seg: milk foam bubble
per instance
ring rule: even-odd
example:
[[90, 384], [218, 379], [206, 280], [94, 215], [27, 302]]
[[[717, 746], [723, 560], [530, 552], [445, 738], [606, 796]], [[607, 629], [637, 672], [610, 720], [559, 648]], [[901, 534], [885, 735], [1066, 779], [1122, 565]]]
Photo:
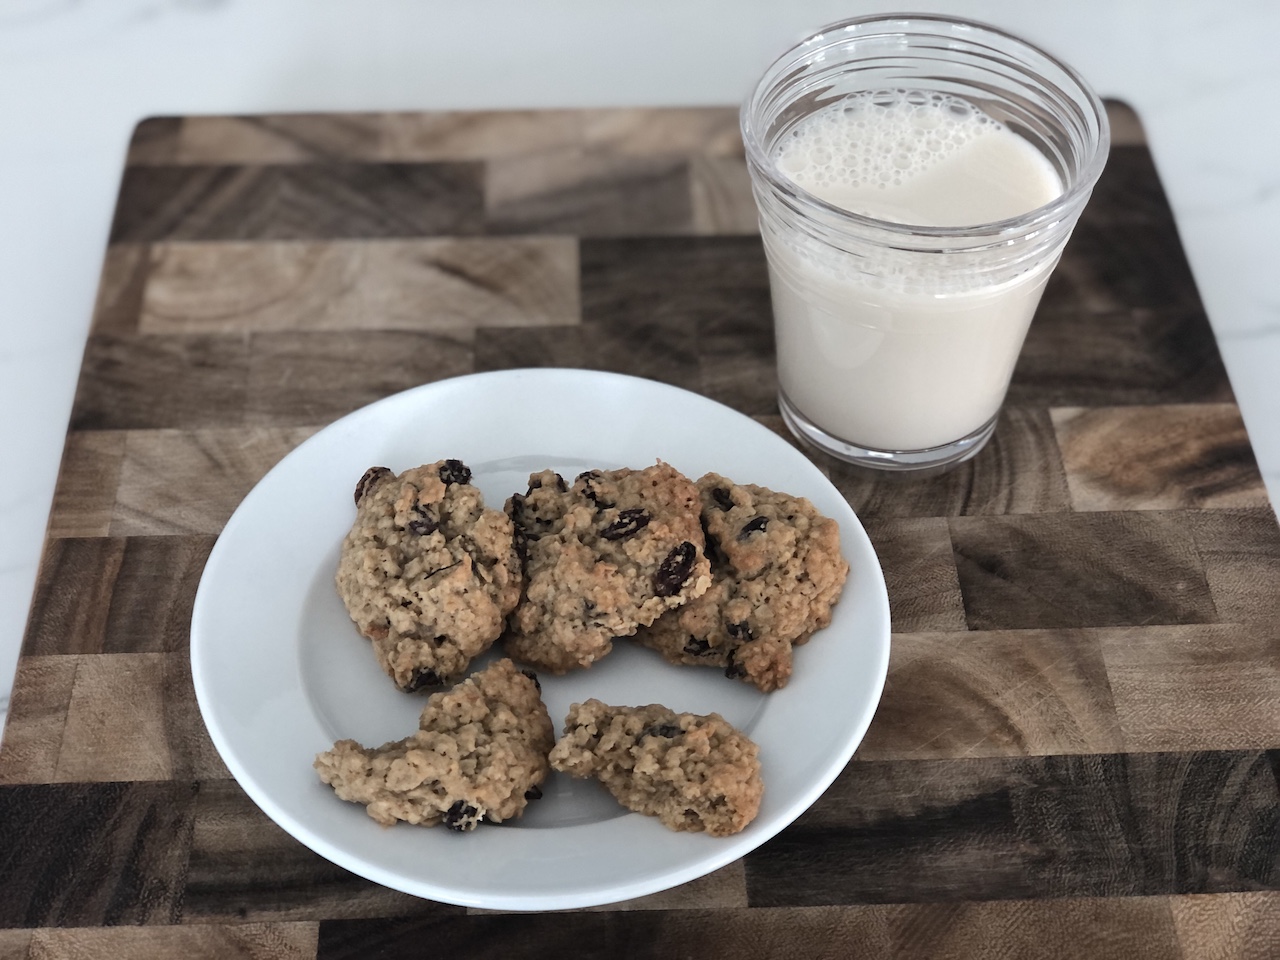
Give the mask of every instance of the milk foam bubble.
[[851, 212], [893, 222], [931, 226], [969, 226], [1019, 216], [1055, 199], [1061, 192], [1061, 183], [1050, 162], [1027, 142], [971, 104], [948, 94], [894, 90], [857, 93], [805, 119], [782, 140], [774, 155], [779, 170], [810, 193]]

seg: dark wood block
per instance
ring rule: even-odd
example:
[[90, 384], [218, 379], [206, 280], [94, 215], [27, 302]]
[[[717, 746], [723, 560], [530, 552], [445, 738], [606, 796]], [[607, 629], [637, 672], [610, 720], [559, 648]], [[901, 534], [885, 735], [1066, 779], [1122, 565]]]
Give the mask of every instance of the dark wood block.
[[[583, 322], [611, 362], [605, 368], [651, 377], [694, 390], [715, 383], [719, 387], [708, 395], [751, 413], [771, 413], [777, 409], [770, 388], [746, 382], [772, 354], [768, 292], [759, 240], [753, 237], [656, 238], [583, 241], [580, 256]], [[747, 359], [746, 369], [732, 370], [738, 358]]]
[[1015, 629], [1217, 622], [1218, 616], [1193, 539], [1182, 515], [1176, 512], [1137, 512], [1022, 516], [991, 518], [958, 517], [949, 520], [959, 579], [970, 629]]
[[517, 367], [566, 367], [590, 369], [600, 369], [599, 362], [594, 350], [594, 339], [587, 328], [580, 326], [550, 326], [546, 327], [487, 329], [476, 330], [474, 348], [474, 365], [477, 372], [511, 369]]
[[487, 165], [485, 187], [487, 222], [490, 233], [515, 233], [574, 234], [581, 236], [630, 236], [690, 232], [693, 218], [688, 162], [684, 156], [632, 156], [570, 149], [492, 159]]
[[524, 956], [617, 960], [655, 956], [655, 941], [661, 930], [664, 915], [649, 911], [574, 914], [571, 923], [565, 915], [551, 913], [467, 916], [443, 915], [401, 920], [325, 920], [320, 926], [317, 960], [355, 960], [376, 955], [381, 960], [422, 957], [425, 945], [434, 954], [479, 960]]
[[698, 390], [699, 370], [694, 333], [674, 319], [638, 322], [635, 326], [598, 327], [590, 325], [563, 327], [485, 329], [476, 331], [475, 366], [477, 371], [508, 369], [514, 367], [571, 367], [614, 372], [643, 377], [690, 390]]
[[186, 649], [192, 608], [199, 579], [214, 542], [213, 536], [185, 537], [134, 537], [126, 539], [65, 539], [50, 541], [43, 559], [23, 654], [27, 655], [166, 652]]
[[379, 399], [422, 384], [472, 372], [473, 360], [471, 337], [465, 333], [439, 334], [399, 331], [330, 332], [315, 331], [304, 333], [258, 333], [251, 337], [246, 414], [249, 425], [278, 426], [297, 424], [323, 425]]
[[973, 516], [1030, 513], [1048, 514], [1066, 512], [1070, 507], [1067, 483], [1052, 423], [1046, 411], [1008, 406], [1001, 410], [995, 435], [975, 457], [944, 475], [921, 479], [871, 476], [868, 470], [844, 464], [823, 456], [834, 484], [862, 517]]
[[196, 787], [193, 783], [163, 782], [0, 787], [0, 927], [83, 926], [175, 922], [184, 875]]
[[822, 797], [791, 826], [746, 857], [749, 903], [754, 907], [1008, 899], [1033, 896], [1036, 892], [1018, 852], [1019, 844], [1010, 791], [1014, 761], [973, 760], [852, 762]]
[[1249, 510], [1189, 512], [1184, 515], [1193, 535], [1220, 618], [1225, 621], [1274, 625], [1280, 622], [1280, 530], [1270, 506]]
[[113, 243], [166, 240], [202, 240], [363, 238], [477, 234], [485, 230], [479, 166], [465, 163], [433, 163], [429, 164], [331, 164], [252, 166], [127, 167], [110, 236]]
[[1135, 404], [1232, 402], [1233, 394], [1206, 314], [1199, 308], [1108, 310], [1054, 309], [1047, 297], [1032, 323], [1012, 377], [1007, 403], [1033, 406], [1104, 406]]
[[96, 538], [55, 540], [47, 544], [42, 557], [22, 652], [26, 656], [101, 651], [115, 578], [118, 576], [124, 548], [124, 542]]
[[755, 332], [773, 329], [762, 247], [758, 237], [666, 237], [623, 239], [583, 239], [580, 250], [583, 323], [621, 328], [638, 323], [671, 320], [687, 324], [698, 336], [735, 335], [745, 330]]
[[1100, 224], [1082, 219], [1077, 226], [1047, 284], [1040, 311], [1105, 312], [1140, 309], [1203, 311], [1197, 288], [1177, 235], [1167, 224], [1123, 221]]
[[1082, 221], [1103, 226], [1115, 223], [1143, 223], [1154, 224], [1176, 232], [1171, 208], [1159, 178], [1151, 153], [1145, 145], [1118, 145], [1113, 143], [1103, 172], [1082, 215]]
[[[704, 331], [699, 334], [697, 349], [701, 371], [700, 393], [750, 416], [772, 416], [779, 415], [773, 327], [757, 322], [743, 322], [738, 329], [721, 332]], [[760, 316], [752, 311], [740, 316], [754, 319]]]
[[592, 367], [648, 378], [696, 392], [700, 382], [700, 371], [695, 332], [675, 318], [664, 317], [627, 324], [588, 327], [587, 340], [592, 352]]
[[1280, 793], [1265, 753], [1099, 755], [853, 763], [797, 822], [746, 858], [749, 897], [752, 906], [793, 906], [844, 903], [881, 903], [1067, 896], [1123, 896], [1270, 889], [1280, 886]]
[[[740, 859], [698, 878], [648, 895], [621, 901], [581, 908], [582, 911], [600, 912], [690, 910], [711, 909], [720, 910], [747, 907], [744, 862]], [[521, 911], [494, 910], [482, 908], [467, 907], [469, 915], [501, 914]]]
[[317, 960], [338, 960], [376, 955], [387, 959], [421, 956], [422, 944], [479, 960], [515, 956], [556, 960], [565, 956], [657, 960], [692, 957], [749, 960], [803, 955], [807, 960], [839, 960], [859, 956], [890, 956], [904, 960], [957, 960], [989, 956], [1052, 960], [1182, 960], [1166, 901], [1162, 899], [1099, 900], [1073, 900], [805, 908], [758, 908], [715, 911], [674, 911], [659, 915], [627, 913], [449, 918], [378, 923], [370, 921], [333, 921], [321, 923]]
[[893, 630], [897, 633], [949, 630], [968, 630], [948, 526], [945, 518], [914, 518], [902, 519], [864, 518], [864, 526], [879, 559], [885, 578], [890, 607], [890, 618]]
[[1280, 790], [1265, 752], [1205, 752], [1201, 753], [1156, 753], [1085, 757], [1044, 757], [1028, 781], [1011, 787], [1022, 854], [1040, 895], [1141, 895], [1157, 893], [1208, 893], [1280, 888]]
[[[778, 416], [773, 318], [763, 249], [756, 236], [719, 239], [684, 248], [689, 253], [688, 262], [679, 265], [666, 263], [650, 249], [640, 254], [650, 262], [654, 282], [663, 283], [657, 276], [664, 273], [679, 286], [673, 292], [697, 320], [697, 351], [701, 370], [700, 393], [752, 416]], [[645, 280], [638, 276], [634, 279], [641, 288]]]
[[98, 334], [88, 340], [71, 418], [72, 430], [185, 428], [235, 426], [243, 422], [249, 359], [244, 339], [206, 335], [129, 336]]
[[274, 824], [232, 780], [213, 780], [202, 783], [195, 806], [190, 858], [181, 903], [181, 922], [292, 920], [368, 917], [436, 917], [462, 913], [462, 909], [399, 893], [359, 877], [313, 853]]

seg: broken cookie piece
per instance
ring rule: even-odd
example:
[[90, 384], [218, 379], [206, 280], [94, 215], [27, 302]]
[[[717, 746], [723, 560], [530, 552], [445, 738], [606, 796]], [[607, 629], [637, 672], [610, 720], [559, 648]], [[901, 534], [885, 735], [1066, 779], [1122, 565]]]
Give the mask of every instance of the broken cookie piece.
[[369, 816], [388, 827], [398, 821], [428, 825], [443, 823], [452, 830], [469, 831], [482, 821], [499, 823], [521, 815], [530, 799], [541, 796], [540, 785], [549, 773], [547, 756], [554, 742], [554, 729], [540, 695], [537, 679], [504, 658], [445, 692], [430, 696], [421, 715], [419, 731], [404, 739], [370, 750], [351, 740], [338, 741], [332, 749], [318, 755], [313, 766], [341, 799], [366, 805]]
[[715, 713], [706, 716], [675, 712], [663, 706], [617, 707], [593, 699], [571, 707], [562, 736], [550, 754], [551, 768], [581, 778], [595, 777], [628, 809], [655, 817], [672, 830], [702, 832], [721, 838], [743, 830], [757, 815], [763, 792], [757, 745]]

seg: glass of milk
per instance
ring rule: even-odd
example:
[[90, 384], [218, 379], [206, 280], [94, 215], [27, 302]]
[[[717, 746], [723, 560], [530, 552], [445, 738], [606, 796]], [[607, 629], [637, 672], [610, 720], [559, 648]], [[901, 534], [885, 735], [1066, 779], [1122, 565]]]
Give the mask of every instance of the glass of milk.
[[1104, 165], [1109, 147], [1109, 127], [1101, 100], [1074, 70], [1043, 51], [991, 26], [940, 17], [914, 15], [859, 18], [831, 25], [792, 48], [770, 66], [742, 108], [741, 125], [770, 273], [776, 335], [780, 408], [791, 430], [802, 440], [844, 461], [889, 470], [935, 472], [973, 457], [992, 435], [1018, 354], [1045, 285]]

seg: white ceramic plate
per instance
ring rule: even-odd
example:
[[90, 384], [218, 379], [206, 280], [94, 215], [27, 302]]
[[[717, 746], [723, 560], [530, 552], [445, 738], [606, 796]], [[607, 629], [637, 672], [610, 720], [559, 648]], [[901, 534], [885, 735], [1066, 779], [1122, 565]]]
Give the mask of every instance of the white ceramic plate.
[[[848, 504], [812, 463], [770, 430], [718, 403], [653, 381], [581, 370], [515, 370], [456, 378], [406, 391], [359, 410], [319, 432], [286, 457], [252, 490], [227, 523], [207, 563], [195, 602], [191, 638], [194, 685], [204, 720], [224, 761], [245, 791], [276, 823], [317, 853], [361, 876], [410, 894], [468, 906], [520, 910], [571, 908], [613, 902], [655, 892], [705, 875], [756, 848], [807, 809], [845, 766], [871, 721], [886, 674], [890, 629], [884, 580], [869, 540]], [[404, 825], [383, 829], [358, 805], [341, 802], [311, 769], [313, 756], [344, 737], [374, 746], [412, 733], [425, 696], [397, 692], [348, 618], [333, 586], [340, 541], [354, 519], [353, 486], [369, 465], [384, 465], [398, 471], [443, 458], [462, 459], [489, 503], [498, 507], [538, 469], [553, 468], [569, 478], [589, 468], [644, 467], [661, 458], [694, 479], [709, 471], [807, 497], [838, 523], [852, 572], [832, 624], [798, 652], [789, 686], [767, 696], [714, 670], [669, 666], [656, 654], [624, 641], [592, 668], [563, 677], [542, 675], [544, 699], [558, 730], [571, 703], [594, 697], [615, 705], [662, 703], [678, 711], [718, 712], [758, 742], [766, 789], [759, 816], [745, 831], [727, 840], [667, 831], [656, 819], [626, 812], [597, 784], [554, 775], [520, 821], [465, 834]]]

